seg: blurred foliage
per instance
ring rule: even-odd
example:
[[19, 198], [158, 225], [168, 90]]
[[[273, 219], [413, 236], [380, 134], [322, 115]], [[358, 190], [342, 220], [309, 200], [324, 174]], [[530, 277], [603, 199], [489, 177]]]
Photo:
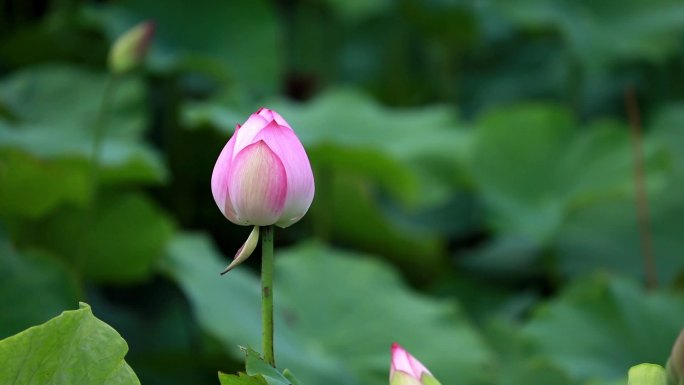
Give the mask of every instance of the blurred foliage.
[[[290, 368], [304, 384], [386, 384], [390, 344], [397, 340], [427, 365], [444, 384], [487, 385], [625, 385], [627, 369], [641, 362], [663, 363], [684, 321], [682, 286], [684, 275], [684, 152], [684, 4], [678, 1], [464, 0], [361, 0], [89, 1], [7, 0], [0, 11], [0, 334], [0, 353], [11, 359], [32, 338], [70, 338], [79, 322], [101, 331], [96, 350], [31, 352], [31, 361], [91, 360], [104, 355], [136, 383], [126, 361], [144, 384], [231, 384], [246, 355], [239, 347], [259, 347], [258, 256], [224, 277], [217, 275], [250, 231], [229, 223], [216, 208], [208, 188], [213, 164], [235, 126], [263, 105], [277, 110], [291, 123], [307, 149], [315, 174], [317, 191], [313, 206], [302, 222], [276, 234], [276, 356], [279, 368]], [[127, 28], [150, 18], [158, 27], [145, 68], [112, 81], [106, 70], [107, 50]], [[642, 237], [635, 205], [634, 144], [643, 147], [651, 236], [659, 283], [655, 290], [644, 290]], [[289, 371], [266, 373], [247, 349], [247, 374], [256, 384], [296, 382]], [[635, 143], [625, 103], [626, 89], [635, 89], [644, 133]], [[98, 316], [120, 332], [131, 348], [123, 362], [124, 342], [83, 307], [60, 316], [37, 328], [15, 334], [79, 306], [79, 301], [90, 303]], [[99, 154], [94, 154], [98, 116], [107, 118]], [[113, 102], [102, 107], [107, 91]]]
[[[399, 336], [408, 344], [415, 344], [416, 355], [422, 352], [421, 346], [431, 348], [423, 354], [439, 353], [440, 360], [432, 362], [431, 369], [438, 373], [457, 368], [457, 378], [467, 382], [483, 376], [481, 370], [486, 362], [488, 354], [484, 345], [453, 304], [419, 297], [402, 286], [397, 276], [391, 270], [368, 257], [336, 251], [317, 245], [303, 245], [279, 253], [276, 265], [277, 299], [275, 303], [277, 329], [275, 343], [278, 348], [278, 361], [293, 370], [306, 383], [348, 384], [381, 382], [387, 377], [386, 346]], [[202, 325], [238, 356], [237, 346], [260, 346], [261, 324], [252, 322], [260, 315], [260, 291], [258, 278], [238, 269], [230, 280], [206, 280], [222, 268], [217, 253], [206, 240], [197, 236], [185, 235], [172, 243], [167, 270], [186, 292]], [[458, 353], [450, 350], [454, 345], [460, 346]], [[234, 306], [222, 306], [226, 300]]]

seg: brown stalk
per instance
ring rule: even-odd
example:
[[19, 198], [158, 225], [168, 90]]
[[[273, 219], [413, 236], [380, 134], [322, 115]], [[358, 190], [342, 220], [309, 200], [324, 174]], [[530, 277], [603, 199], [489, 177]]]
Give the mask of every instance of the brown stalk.
[[635, 201], [637, 213], [637, 217], [640, 239], [646, 288], [650, 290], [656, 288], [658, 283], [655, 256], [653, 248], [652, 233], [652, 229], [650, 219], [650, 213], [646, 183], [646, 171], [644, 157], [641, 120], [640, 112], [638, 103], [636, 93], [633, 87], [628, 87], [625, 91], [625, 100], [627, 113], [630, 126], [633, 161], [633, 172], [635, 191]]

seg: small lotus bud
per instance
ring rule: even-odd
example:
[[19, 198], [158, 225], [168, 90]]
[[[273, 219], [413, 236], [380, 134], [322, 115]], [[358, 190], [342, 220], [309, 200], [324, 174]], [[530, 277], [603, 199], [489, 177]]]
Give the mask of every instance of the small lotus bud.
[[392, 354], [390, 372], [390, 385], [442, 385], [433, 376], [429, 370], [420, 362], [399, 345], [395, 342], [391, 348]]
[[631, 367], [628, 373], [628, 385], [667, 385], [667, 381], [665, 371], [660, 365], [644, 363]]
[[314, 181], [311, 166], [305, 150], [290, 125], [276, 112], [262, 107], [248, 119], [242, 126], [238, 126], [220, 154], [214, 167], [211, 182], [212, 193], [218, 207], [226, 218], [235, 224], [264, 226], [273, 225], [285, 228], [299, 221], [309, 209], [314, 195]]
[[146, 21], [134, 26], [118, 38], [114, 43], [109, 54], [109, 67], [112, 72], [118, 74], [127, 72], [139, 66], [144, 60], [154, 34], [155, 28], [155, 24], [150, 21]]

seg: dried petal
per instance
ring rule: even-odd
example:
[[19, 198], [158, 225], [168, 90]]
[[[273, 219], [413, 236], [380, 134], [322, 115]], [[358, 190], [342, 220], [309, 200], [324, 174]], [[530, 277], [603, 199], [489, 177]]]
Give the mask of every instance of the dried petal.
[[254, 227], [244, 244], [240, 248], [237, 252], [233, 260], [221, 273], [222, 275], [228, 272], [249, 258], [255, 249], [258, 243], [259, 237], [259, 227], [255, 225]]

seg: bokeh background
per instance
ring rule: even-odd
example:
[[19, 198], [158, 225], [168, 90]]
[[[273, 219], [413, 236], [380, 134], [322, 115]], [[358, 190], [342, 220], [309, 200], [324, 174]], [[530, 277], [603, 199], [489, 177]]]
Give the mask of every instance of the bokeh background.
[[[215, 160], [235, 126], [263, 105], [277, 110], [292, 124], [307, 149], [315, 172], [317, 192], [311, 211], [299, 224], [276, 232], [276, 357], [280, 368], [289, 367], [307, 385], [386, 385], [390, 344], [397, 340], [427, 365], [445, 385], [623, 384], [628, 367], [641, 362], [665, 363], [675, 337], [684, 323], [683, 276], [684, 254], [684, 4], [678, 0], [478, 0], [282, 0], [190, 1], [176, 0], [83, 1], [4, 0], [0, 22], [0, 339], [86, 303], [129, 342], [128, 362], [144, 384], [217, 384], [216, 371], [236, 372], [244, 367], [239, 345], [260, 348], [258, 255], [224, 277], [218, 275], [250, 232], [223, 219], [212, 198], [209, 181]], [[151, 18], [158, 28], [145, 66], [121, 80], [115, 88], [97, 170], [93, 168], [94, 126], [108, 79], [107, 54], [112, 42], [129, 27]], [[656, 262], [657, 284], [646, 290], [644, 258]], [[639, 220], [638, 200], [650, 215]]]

